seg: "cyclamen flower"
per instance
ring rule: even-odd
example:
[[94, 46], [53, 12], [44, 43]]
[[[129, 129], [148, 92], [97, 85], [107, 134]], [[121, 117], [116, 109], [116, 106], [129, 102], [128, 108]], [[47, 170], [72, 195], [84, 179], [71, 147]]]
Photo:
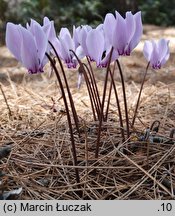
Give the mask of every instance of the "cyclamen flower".
[[[42, 27], [39, 23], [32, 19], [31, 20], [30, 24], [28, 23], [26, 24], [26, 28], [33, 34], [34, 38], [36, 34], [37, 36], [37, 32], [35, 30], [35, 25], [37, 25], [41, 27], [46, 36], [47, 40], [51, 42], [53, 44], [55, 40], [56, 36], [56, 34], [54, 26], [54, 21], [51, 21], [47, 18], [49, 17], [44, 17], [43, 21], [43, 25]], [[47, 48], [47, 52], [48, 54], [51, 50], [51, 47], [48, 42]]]
[[146, 41], [144, 45], [143, 52], [145, 57], [152, 67], [154, 69], [160, 69], [162, 65], [164, 65], [169, 58], [170, 54], [169, 47], [169, 40], [164, 39], [160, 39], [158, 42], [152, 41]]
[[[97, 65], [97, 67], [106, 67], [108, 63], [112, 46], [108, 44], [108, 45], [106, 44], [104, 32], [102, 26], [101, 26], [94, 29], [92, 29], [92, 30], [88, 32], [86, 40], [87, 52], [87, 53], [91, 60], [95, 61]], [[114, 50], [112, 54], [111, 61], [111, 62], [117, 59], [118, 57], [118, 53]]]
[[42, 25], [43, 30], [46, 34], [48, 41], [50, 41], [52, 44], [55, 39], [56, 38], [56, 34], [54, 26], [54, 21], [51, 21], [47, 18], [49, 17], [44, 17], [43, 22], [43, 27]]
[[43, 26], [42, 26], [36, 21], [32, 19], [31, 18], [30, 24], [28, 23], [26, 24], [26, 28], [34, 35], [36, 34], [35, 29], [35, 25], [39, 25], [43, 30], [46, 35], [47, 39], [50, 41], [54, 40], [56, 36], [56, 34], [54, 26], [54, 22], [49, 20], [49, 18], [48, 17], [44, 17], [43, 22]]
[[104, 23], [104, 28], [105, 34], [107, 38], [108, 43], [110, 43], [118, 53], [120, 55], [129, 55], [132, 51], [138, 44], [141, 38], [143, 30], [142, 22], [141, 17], [141, 12], [137, 12], [134, 16], [131, 12], [126, 12], [126, 18], [123, 18], [116, 10], [115, 14], [115, 18], [112, 14], [108, 13], [105, 18]]
[[45, 34], [43, 30], [39, 24], [35, 23], [32, 24], [32, 28], [31, 31], [25, 28], [20, 25], [17, 25], [9, 22], [7, 23], [6, 32], [6, 44], [8, 48], [11, 52], [16, 58], [19, 61], [23, 64], [23, 66], [27, 68], [29, 73], [33, 74], [43, 72], [43, 68], [45, 65], [47, 61], [46, 60], [45, 53], [47, 49], [47, 46], [48, 42]]
[[74, 68], [76, 67], [78, 63], [77, 60], [74, 55], [72, 51], [74, 51], [79, 58], [81, 59], [85, 56], [83, 50], [81, 46], [76, 43], [75, 42], [70, 33], [68, 29], [66, 28], [61, 28], [60, 34], [59, 34], [58, 38], [56, 38], [53, 44], [57, 52], [60, 57], [66, 64], [68, 68]]
[[80, 43], [83, 42], [84, 39], [86, 39], [87, 34], [92, 28], [91, 26], [87, 25], [82, 25], [76, 28], [77, 27], [73, 26], [73, 39], [74, 40], [76, 45], [82, 44]]
[[88, 50], [86, 42], [87, 37], [88, 33], [92, 30], [92, 27], [88, 25], [82, 25], [84, 26], [80, 26], [76, 28], [74, 26], [73, 33], [73, 38], [75, 42], [76, 45], [78, 45], [76, 46], [81, 45], [82, 48], [86, 56], [88, 56]]

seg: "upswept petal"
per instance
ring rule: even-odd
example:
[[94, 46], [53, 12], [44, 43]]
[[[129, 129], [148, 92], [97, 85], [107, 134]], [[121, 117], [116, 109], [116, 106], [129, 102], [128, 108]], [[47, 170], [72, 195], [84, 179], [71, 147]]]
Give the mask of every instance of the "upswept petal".
[[38, 24], [33, 24], [33, 29], [35, 41], [36, 41], [36, 45], [38, 53], [38, 58], [40, 59], [40, 63], [41, 63], [45, 55], [48, 43], [48, 41], [46, 37], [46, 35], [43, 30], [41, 26]]
[[28, 70], [31, 73], [36, 73], [40, 71], [39, 65], [40, 65], [39, 59], [37, 53], [37, 49], [35, 41], [33, 36], [31, 32], [24, 28], [25, 27], [20, 26], [20, 31], [22, 35], [21, 55], [21, 59], [23, 64]]
[[113, 35], [113, 40], [112, 38], [113, 44], [112, 42], [114, 49], [116, 49], [118, 51], [119, 55], [123, 55], [126, 53], [124, 53], [127, 42], [127, 38], [126, 23], [125, 19], [116, 11], [115, 14], [116, 12], [116, 22]]
[[88, 31], [89, 33], [92, 29], [90, 26], [86, 25], [84, 26], [82, 26], [81, 31], [79, 33], [79, 42], [83, 49], [86, 56], [89, 56], [88, 50], [86, 42]]
[[160, 62], [158, 50], [158, 44], [154, 41], [152, 41], [152, 45], [153, 49], [151, 55], [150, 63], [152, 67], [156, 69], [161, 67]]
[[128, 46], [132, 39], [136, 30], [136, 25], [135, 21], [134, 16], [131, 12], [126, 12], [126, 20], [125, 18], [126, 24], [126, 28], [127, 42], [127, 46]]
[[134, 15], [133, 16], [135, 21], [135, 25], [136, 29], [135, 27], [135, 32], [130, 42], [130, 49], [131, 51], [137, 46], [141, 39], [143, 32], [143, 28], [141, 16], [141, 12], [140, 11], [138, 12]]
[[21, 44], [22, 36], [19, 30], [19, 25], [16, 25], [12, 23], [8, 22], [6, 28], [6, 45], [11, 52], [16, 58], [17, 60], [21, 62], [21, 56], [20, 52], [21, 48]]
[[73, 40], [71, 36], [69, 35], [71, 34], [66, 34], [64, 38], [64, 43], [68, 50], [75, 50], [75, 45]]
[[34, 25], [41, 25], [39, 23], [32, 19], [31, 18], [30, 25], [27, 23], [26, 26], [27, 30], [29, 30], [34, 36], [35, 34]]
[[[52, 41], [56, 38], [56, 34], [54, 26], [54, 21], [51, 21], [47, 18], [49, 17], [44, 17], [43, 22], [43, 29], [46, 34], [49, 41], [52, 42], [54, 42]], [[46, 29], [46, 33], [45, 31]]]
[[69, 35], [70, 39], [71, 37], [71, 35], [68, 29], [63, 27], [64, 28], [61, 28], [59, 35], [60, 38], [64, 38], [66, 36], [64, 35]]
[[165, 59], [166, 60], [168, 60], [169, 56], [169, 48], [168, 44], [169, 46], [169, 41], [164, 39], [162, 39], [158, 41], [158, 50], [160, 62]]
[[51, 25], [49, 24], [42, 26], [42, 28], [44, 32], [45, 33], [47, 38], [49, 39], [49, 37], [51, 29]]
[[87, 36], [86, 42], [89, 55], [91, 59], [96, 61], [97, 65], [97, 67], [100, 63], [104, 49], [104, 45], [105, 41], [104, 42], [104, 37], [103, 33], [100, 30], [94, 29], [90, 31]]
[[153, 47], [152, 42], [148, 41], [145, 41], [143, 49], [143, 53], [145, 57], [147, 60], [148, 61], [150, 61], [152, 55]]
[[103, 24], [99, 24], [96, 28], [98, 30], [104, 31], [103, 26]]
[[158, 46], [157, 50], [158, 48], [158, 52], [161, 66], [164, 65], [169, 58], [170, 54], [169, 47], [169, 40], [161, 39], [160, 41], [159, 39], [157, 46]]
[[107, 13], [109, 14], [106, 14], [103, 26], [104, 31], [106, 40], [107, 42], [105, 43], [110, 43], [108, 44], [112, 45], [112, 40], [114, 31], [115, 23], [116, 25], [116, 20], [113, 14], [111, 13]]
[[59, 38], [60, 46], [60, 54], [62, 55], [60, 55], [63, 60], [68, 61], [69, 57], [70, 59], [69, 49], [68, 49], [65, 41], [61, 38]]
[[43, 22], [43, 27], [42, 25], [43, 30], [45, 33], [47, 37], [48, 39], [49, 37], [49, 35], [51, 30], [50, 19], [49, 21], [48, 17], [44, 17]]
[[[62, 60], [63, 58], [61, 54], [61, 43], [59, 39], [57, 38], [55, 38], [52, 43], [58, 55]], [[55, 53], [52, 49], [52, 54], [55, 55]]]
[[75, 48], [77, 48], [78, 47], [80, 43], [79, 42], [79, 34], [81, 30], [81, 27], [80, 26], [76, 28], [77, 27], [73, 26], [73, 40], [75, 44]]
[[50, 21], [48, 17], [44, 17], [43, 20], [43, 26], [51, 23], [50, 22]]

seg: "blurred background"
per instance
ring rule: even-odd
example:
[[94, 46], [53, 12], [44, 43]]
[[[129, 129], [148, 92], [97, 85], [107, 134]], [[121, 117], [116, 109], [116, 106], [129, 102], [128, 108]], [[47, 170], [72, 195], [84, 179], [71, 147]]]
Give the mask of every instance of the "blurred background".
[[41, 23], [44, 16], [47, 16], [55, 21], [55, 26], [58, 32], [61, 27], [66, 27], [70, 28], [74, 25], [88, 24], [95, 25], [94, 26], [102, 22], [104, 18], [106, 13], [110, 12], [114, 13], [115, 9], [116, 10], [123, 14], [128, 10], [135, 12], [139, 10], [142, 10], [143, 23], [152, 24], [164, 26], [170, 26], [175, 25], [175, 0], [110, 0], [63, 0], [65, 1], [57, 0], [0, 0], [0, 34], [1, 32], [0, 40], [2, 45], [4, 38], [3, 36], [5, 31], [6, 22], [9, 21], [16, 23], [20, 23], [24, 24], [32, 18], [36, 20]]

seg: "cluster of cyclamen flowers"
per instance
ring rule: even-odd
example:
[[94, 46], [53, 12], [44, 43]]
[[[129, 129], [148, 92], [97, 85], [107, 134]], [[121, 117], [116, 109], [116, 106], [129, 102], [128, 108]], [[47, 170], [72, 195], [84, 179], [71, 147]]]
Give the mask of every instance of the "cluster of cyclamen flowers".
[[[44, 18], [42, 26], [32, 19], [29, 26], [28, 22], [25, 29], [23, 26], [11, 23], [7, 23], [6, 36], [6, 45], [16, 58], [28, 69], [29, 73], [34, 73], [43, 72], [43, 68], [48, 60], [45, 54], [46, 52], [56, 54], [52, 50], [48, 43], [49, 40], [55, 48], [59, 56], [66, 64], [68, 68], [74, 68], [77, 66], [78, 62], [73, 52], [77, 55], [79, 59], [83, 59], [86, 55], [90, 60], [95, 61], [98, 67], [106, 67], [108, 63], [111, 49], [113, 47], [112, 57], [110, 61], [112, 62], [119, 58], [122, 55], [129, 55], [138, 44], [141, 38], [143, 30], [141, 16], [141, 11], [133, 15], [131, 12], [126, 12], [126, 18], [123, 18], [116, 10], [115, 15], [108, 13], [105, 18], [104, 23], [94, 28], [87, 25], [77, 27], [73, 27], [73, 34], [71, 35], [70, 31], [66, 28], [61, 28], [59, 35], [57, 36], [54, 27], [54, 23], [46, 17]], [[146, 58], [154, 69], [159, 69], [167, 60], [169, 56], [168, 40], [162, 39], [157, 43], [154, 41], [146, 41], [144, 47], [143, 51]]]
[[[77, 27], [73, 26], [73, 34], [66, 28], [61, 28], [59, 35], [57, 36], [54, 26], [54, 22], [45, 17], [42, 25], [32, 19], [29, 25], [27, 22], [26, 28], [22, 26], [11, 23], [7, 23], [6, 34], [6, 45], [19, 62], [20, 61], [30, 74], [40, 73], [44, 71], [44, 67], [49, 60], [52, 67], [55, 72], [62, 94], [67, 116], [69, 126], [73, 157], [73, 164], [78, 166], [76, 149], [72, 125], [72, 119], [70, 115], [69, 105], [70, 105], [74, 122], [78, 133], [80, 136], [79, 125], [79, 120], [71, 93], [69, 87], [62, 61], [66, 64], [68, 68], [76, 68], [79, 63], [79, 75], [83, 74], [85, 79], [91, 104], [94, 119], [99, 121], [98, 133], [97, 138], [95, 157], [98, 158], [100, 142], [102, 122], [107, 120], [112, 87], [115, 95], [119, 119], [122, 141], [126, 141], [125, 136], [129, 139], [130, 135], [130, 127], [133, 128], [136, 117], [143, 86], [149, 65], [154, 69], [159, 69], [165, 64], [169, 57], [169, 41], [163, 38], [157, 42], [153, 41], [146, 41], [143, 50], [144, 55], [148, 62], [138, 97], [138, 98], [131, 125], [128, 114], [127, 103], [123, 73], [119, 61], [119, 56], [129, 56], [133, 50], [140, 42], [143, 31], [141, 16], [141, 12], [137, 12], [134, 16], [131, 12], [126, 12], [126, 16], [124, 19], [116, 10], [115, 15], [108, 13], [105, 18], [103, 23], [94, 28], [87, 25]], [[115, 69], [115, 63], [112, 71], [110, 64], [113, 62], [117, 63], [121, 79], [125, 114], [126, 130], [125, 128], [117, 91], [113, 76]], [[92, 66], [90, 61], [95, 61], [98, 68], [106, 67], [106, 75], [104, 83], [102, 100], [100, 97]], [[111, 78], [111, 80], [105, 114], [104, 111], [107, 86], [109, 74]], [[77, 182], [80, 182], [79, 173], [77, 168], [75, 168]], [[59, 61], [60, 72], [55, 64], [54, 57]], [[85, 56], [89, 65], [87, 65], [81, 61]], [[80, 85], [81, 81], [81, 76], [79, 76], [78, 84]], [[67, 95], [65, 94], [64, 83], [66, 87]], [[61, 80], [60, 70], [64, 78]]]

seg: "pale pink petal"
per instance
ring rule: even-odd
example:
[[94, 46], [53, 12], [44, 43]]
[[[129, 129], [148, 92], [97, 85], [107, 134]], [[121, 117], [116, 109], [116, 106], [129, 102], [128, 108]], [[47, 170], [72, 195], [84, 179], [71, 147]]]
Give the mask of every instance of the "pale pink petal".
[[112, 44], [112, 40], [114, 31], [115, 23], [116, 25], [116, 20], [113, 14], [109, 13], [107, 14], [106, 14], [103, 27], [104, 28], [105, 36], [106, 39], [110, 45]]
[[141, 12], [137, 12], [134, 16], [135, 24], [136, 25], [135, 32], [132, 38], [129, 47], [130, 45], [130, 49], [131, 51], [137, 46], [141, 39], [143, 32], [143, 28], [141, 16]]
[[152, 41], [153, 50], [151, 56], [150, 62], [151, 66], [155, 69], [159, 69], [161, 67], [161, 63], [159, 57], [158, 44], [154, 41]]
[[127, 42], [127, 37], [126, 22], [124, 18], [116, 11], [116, 22], [113, 35], [113, 40], [112, 38], [113, 43], [112, 43], [114, 48], [120, 55], [124, 55], [125, 53], [125, 49]]
[[104, 29], [103, 28], [103, 24], [99, 24], [96, 28], [98, 30], [99, 30], [103, 31]]
[[75, 50], [75, 45], [73, 40], [71, 36], [69, 35], [71, 34], [66, 34], [64, 37], [64, 43], [67, 48], [67, 50]]
[[158, 42], [158, 49], [160, 62], [162, 62], [162, 60], [166, 59], [166, 62], [168, 60], [169, 56], [169, 41], [164, 39], [160, 39]]
[[39, 24], [35, 23], [33, 26], [34, 37], [36, 42], [37, 52], [38, 50], [38, 56], [40, 60], [41, 63], [45, 55], [48, 43], [48, 41], [46, 37], [46, 35], [43, 30], [41, 26]]
[[89, 55], [91, 59], [96, 61], [97, 65], [100, 63], [104, 49], [104, 37], [101, 31], [97, 30], [98, 29], [94, 29], [92, 30], [88, 33], [86, 41], [88, 52]]
[[35, 41], [33, 36], [32, 33], [21, 26], [20, 25], [20, 29], [22, 36], [22, 40], [21, 53], [21, 57], [23, 65], [29, 70], [29, 72], [33, 73], [37, 73], [39, 70], [39, 64], [40, 64], [37, 52], [37, 49]]
[[[61, 54], [61, 42], [57, 39], [59, 38], [55, 38], [55, 39], [52, 44], [53, 44], [54, 48], [55, 48], [58, 55], [62, 60], [63, 58], [63, 56]], [[52, 49], [52, 53], [55, 57], [55, 53]]]
[[81, 27], [80, 26], [76, 28], [77, 27], [73, 26], [73, 40], [75, 44], [75, 47], [76, 49], [79, 45], [79, 34], [81, 30]]
[[43, 26], [46, 25], [50, 24], [50, 21], [48, 17], [44, 17], [43, 22]]
[[125, 18], [126, 26], [126, 39], [127, 37], [126, 41], [127, 40], [125, 48], [125, 53], [128, 55], [130, 55], [131, 51], [132, 51], [130, 45], [131, 40], [132, 40], [136, 30], [136, 25], [134, 17], [132, 13], [130, 12], [126, 12], [126, 20]]
[[49, 24], [42, 26], [42, 28], [46, 35], [49, 40], [49, 37], [51, 29], [51, 25]]
[[149, 41], [145, 41], [143, 49], [143, 53], [145, 57], [147, 60], [148, 61], [152, 60], [151, 59], [152, 54], [153, 50], [153, 44]]
[[60, 38], [64, 38], [65, 35], [69, 35], [71, 38], [71, 35], [68, 29], [66, 28], [61, 28], [59, 35]]
[[11, 52], [16, 58], [19, 61], [21, 61], [21, 56], [20, 52], [21, 48], [21, 44], [22, 36], [19, 30], [19, 25], [16, 25], [12, 23], [8, 22], [6, 28], [6, 45]]
[[39, 23], [32, 19], [31, 20], [30, 24], [27, 29], [28, 29], [34, 36], [35, 32], [34, 26], [37, 25], [41, 25]]
[[86, 56], [88, 56], [88, 52], [86, 42], [86, 40], [88, 32], [92, 30], [92, 27], [88, 26], [89, 25], [86, 25], [82, 26], [79, 32], [78, 37], [79, 43], [82, 47]]
[[54, 42], [52, 41], [56, 38], [56, 34], [54, 26], [54, 21], [50, 21], [48, 17], [44, 17], [43, 22], [43, 27], [42, 27], [44, 32], [46, 33], [48, 40], [52, 43]]
[[135, 21], [134, 16], [131, 12], [126, 12], [126, 20], [125, 18], [126, 24], [127, 38], [127, 42], [129, 43], [133, 37], [134, 34], [136, 30], [136, 25]]

